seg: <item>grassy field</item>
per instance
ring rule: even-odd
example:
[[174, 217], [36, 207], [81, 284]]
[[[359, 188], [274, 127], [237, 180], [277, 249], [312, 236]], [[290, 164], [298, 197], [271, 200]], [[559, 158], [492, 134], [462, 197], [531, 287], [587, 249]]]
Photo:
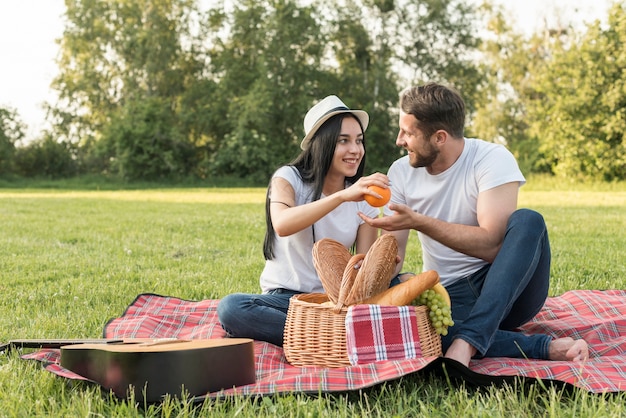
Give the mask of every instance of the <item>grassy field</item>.
[[[190, 299], [218, 298], [235, 291], [258, 292], [258, 277], [263, 265], [261, 248], [264, 230], [263, 189], [201, 187], [124, 189], [118, 186], [81, 185], [61, 183], [40, 183], [33, 187], [0, 184], [0, 341], [19, 338], [66, 338], [99, 337], [107, 319], [119, 316], [138, 293], [150, 292]], [[196, 404], [168, 399], [160, 405], [143, 407], [140, 400], [120, 401], [100, 392], [94, 385], [74, 384], [42, 370], [40, 364], [19, 359], [15, 352], [0, 356], [0, 416], [203, 416], [210, 415], [315, 417], [320, 416], [552, 416], [626, 416], [626, 395], [598, 396], [575, 390], [571, 392], [536, 385], [525, 389], [514, 387], [472, 389], [414, 376], [353, 394], [319, 396], [291, 395], [254, 400], [242, 399]], [[573, 289], [624, 288], [626, 235], [626, 184], [574, 185], [538, 180], [522, 188], [520, 206], [533, 208], [543, 213], [548, 224], [553, 254], [551, 296]], [[421, 264], [420, 248], [413, 237], [405, 267], [418, 271]]]

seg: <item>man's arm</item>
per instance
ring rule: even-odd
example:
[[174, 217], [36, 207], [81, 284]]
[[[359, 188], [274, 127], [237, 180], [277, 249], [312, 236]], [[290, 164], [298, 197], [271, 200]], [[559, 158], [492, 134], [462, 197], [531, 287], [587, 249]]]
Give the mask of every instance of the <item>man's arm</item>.
[[477, 212], [478, 226], [471, 226], [446, 222], [414, 212], [408, 206], [390, 204], [389, 209], [395, 211], [395, 215], [376, 219], [369, 218], [362, 214], [360, 216], [370, 225], [381, 228], [387, 231], [399, 231], [405, 229], [414, 229], [423, 233], [446, 246], [464, 254], [482, 259], [488, 262], [493, 262], [501, 246], [509, 217], [516, 210], [519, 186], [519, 182], [511, 182], [480, 193], [477, 202]]

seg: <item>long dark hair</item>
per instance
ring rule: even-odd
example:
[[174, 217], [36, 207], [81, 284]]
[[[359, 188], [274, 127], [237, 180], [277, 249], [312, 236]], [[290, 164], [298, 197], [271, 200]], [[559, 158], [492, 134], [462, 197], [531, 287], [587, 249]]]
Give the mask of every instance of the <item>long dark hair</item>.
[[[320, 200], [326, 175], [331, 167], [338, 138], [341, 132], [342, 122], [345, 117], [351, 117], [356, 120], [364, 131], [361, 122], [352, 113], [341, 113], [331, 117], [319, 128], [312, 138], [309, 146], [287, 165], [292, 167], [297, 171], [303, 182], [312, 185], [312, 195], [310, 201]], [[266, 231], [263, 248], [265, 260], [270, 260], [274, 258], [274, 253], [273, 249], [276, 237], [271, 218], [270, 211], [271, 179], [266, 194], [265, 212], [266, 216]], [[354, 177], [346, 178], [346, 182], [351, 184], [355, 182], [363, 175], [365, 167], [365, 152]], [[365, 150], [365, 134], [362, 141]]]

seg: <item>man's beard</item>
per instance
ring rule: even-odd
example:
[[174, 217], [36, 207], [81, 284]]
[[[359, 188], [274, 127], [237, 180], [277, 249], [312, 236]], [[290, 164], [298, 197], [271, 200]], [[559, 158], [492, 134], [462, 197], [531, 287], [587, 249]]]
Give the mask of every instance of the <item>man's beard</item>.
[[415, 168], [424, 167], [428, 167], [432, 165], [436, 159], [440, 151], [436, 147], [429, 146], [429, 151], [426, 155], [415, 152], [413, 154], [414, 158], [410, 158], [410, 165]]

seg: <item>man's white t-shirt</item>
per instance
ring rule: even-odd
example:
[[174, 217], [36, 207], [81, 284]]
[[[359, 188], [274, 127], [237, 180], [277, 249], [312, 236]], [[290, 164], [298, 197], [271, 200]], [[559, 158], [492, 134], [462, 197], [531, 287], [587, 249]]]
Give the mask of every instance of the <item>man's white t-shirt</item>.
[[[518, 182], [522, 185], [526, 182], [514, 157], [504, 146], [477, 139], [466, 138], [464, 148], [458, 160], [447, 170], [437, 175], [430, 175], [424, 167], [416, 168], [410, 167], [408, 155], [397, 160], [391, 166], [388, 172], [392, 193], [391, 202], [407, 205], [416, 212], [451, 223], [477, 226], [477, 201], [479, 193], [510, 182]], [[475, 272], [485, 265], [486, 261], [457, 252], [445, 246], [419, 231], [418, 236], [421, 243], [423, 256], [423, 269], [438, 271], [443, 285], [449, 285], [459, 279]], [[385, 207], [385, 215], [393, 215], [392, 211]], [[404, 270], [411, 270], [405, 265]]]
[[[266, 261], [265, 267], [261, 274], [260, 283], [262, 292], [266, 293], [271, 290], [281, 288], [310, 293], [325, 292], [320, 280], [314, 267], [312, 253], [314, 243], [313, 236], [313, 228], [309, 227], [297, 233], [284, 237], [276, 236], [274, 247], [274, 259]], [[343, 244], [346, 248], [350, 248], [356, 240], [358, 228], [364, 221], [356, 214], [360, 211], [371, 217], [379, 216], [379, 209], [371, 206], [364, 201], [359, 202], [344, 202], [313, 225], [316, 242], [324, 238], [331, 238]], [[295, 191], [296, 205], [302, 205], [312, 201], [313, 190], [311, 185], [303, 183], [295, 167], [283, 166], [276, 171], [273, 177], [280, 177], [289, 182]]]

